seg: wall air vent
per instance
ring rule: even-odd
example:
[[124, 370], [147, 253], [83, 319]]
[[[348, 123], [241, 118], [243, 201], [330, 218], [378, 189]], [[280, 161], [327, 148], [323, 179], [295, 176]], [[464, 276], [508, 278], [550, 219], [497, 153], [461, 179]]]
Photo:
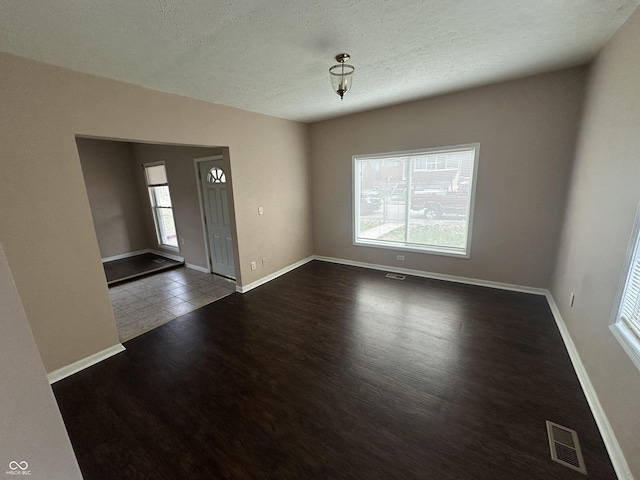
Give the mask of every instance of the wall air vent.
[[587, 473], [577, 434], [574, 430], [568, 428], [546, 420], [547, 430], [551, 453], [551, 459], [567, 467], [582, 473], [586, 475]]
[[389, 278], [399, 280], [404, 280], [406, 277], [403, 275], [391, 273], [387, 273], [385, 278]]

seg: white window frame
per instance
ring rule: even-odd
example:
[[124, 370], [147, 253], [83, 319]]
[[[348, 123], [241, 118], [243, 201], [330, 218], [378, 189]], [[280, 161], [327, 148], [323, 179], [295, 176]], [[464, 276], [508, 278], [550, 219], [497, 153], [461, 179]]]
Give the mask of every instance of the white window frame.
[[640, 318], [628, 320], [623, 319], [623, 311], [631, 309], [638, 311], [638, 307], [633, 308], [631, 304], [640, 305], [640, 204], [637, 209], [635, 221], [625, 260], [624, 268], [615, 302], [612, 323], [610, 327], [613, 334], [638, 369], [640, 370]]
[[[451, 146], [438, 147], [415, 150], [383, 153], [368, 155], [353, 155], [352, 160], [352, 241], [353, 245], [422, 253], [456, 257], [461, 258], [471, 258], [472, 231], [478, 168], [480, 149], [480, 143], [471, 143]], [[473, 164], [471, 170], [471, 184], [469, 209], [467, 219], [467, 229], [466, 244], [464, 248], [446, 247], [395, 242], [358, 238], [358, 224], [360, 216], [360, 199], [358, 195], [360, 188], [357, 163], [363, 160], [384, 159], [391, 160], [398, 158], [423, 154], [427, 155], [441, 152], [446, 153], [474, 149]], [[405, 167], [403, 177], [405, 177], [407, 169]], [[415, 171], [424, 171], [419, 168]]]
[[[177, 246], [165, 243], [162, 236], [162, 232], [160, 224], [160, 219], [158, 213], [158, 208], [169, 208], [167, 207], [157, 207], [153, 198], [152, 187], [165, 186], [169, 187], [166, 165], [166, 161], [159, 161], [157, 162], [143, 163], [143, 170], [146, 187], [155, 228], [158, 244], [161, 248], [172, 250], [176, 252], [180, 252], [179, 243], [179, 237], [176, 225], [176, 238]], [[150, 167], [154, 167], [157, 166], [163, 166], [165, 170], [165, 176], [167, 176], [167, 182], [162, 184], [149, 184], [146, 169]], [[173, 201], [171, 201], [171, 214], [174, 220], [174, 226], [175, 224], [175, 216], [173, 213]]]

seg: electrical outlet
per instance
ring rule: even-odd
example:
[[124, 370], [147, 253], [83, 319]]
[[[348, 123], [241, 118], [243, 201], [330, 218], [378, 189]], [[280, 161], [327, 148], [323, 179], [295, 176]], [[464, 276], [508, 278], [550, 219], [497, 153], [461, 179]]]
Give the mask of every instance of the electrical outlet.
[[184, 238], [181, 238], [181, 245], [184, 245], [185, 243], [185, 242]]
[[402, 261], [404, 261], [405, 258], [404, 255], [397, 255], [397, 260]]
[[570, 307], [572, 308], [574, 305], [575, 298], [575, 294], [572, 292], [571, 291], [570, 298]]
[[263, 257], [262, 260], [262, 264], [263, 266], [266, 265], [267, 261], [266, 257]]
[[257, 266], [255, 261], [252, 261], [251, 264], [251, 270], [256, 270]]
[[263, 215], [264, 211], [262, 206], [260, 206], [259, 205], [258, 210], [259, 215]]

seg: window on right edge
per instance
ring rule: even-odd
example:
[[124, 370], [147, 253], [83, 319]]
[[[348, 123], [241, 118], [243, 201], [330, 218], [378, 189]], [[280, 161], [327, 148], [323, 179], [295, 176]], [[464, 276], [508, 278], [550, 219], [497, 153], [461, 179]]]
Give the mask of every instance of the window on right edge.
[[620, 296], [620, 300], [614, 322], [611, 328], [616, 338], [633, 361], [638, 369], [640, 369], [640, 206], [636, 215], [636, 221], [632, 238], [629, 250], [626, 279]]
[[354, 244], [399, 250], [416, 251], [469, 258], [473, 207], [479, 149], [479, 143], [458, 146], [370, 155], [355, 156], [353, 160], [353, 180]]

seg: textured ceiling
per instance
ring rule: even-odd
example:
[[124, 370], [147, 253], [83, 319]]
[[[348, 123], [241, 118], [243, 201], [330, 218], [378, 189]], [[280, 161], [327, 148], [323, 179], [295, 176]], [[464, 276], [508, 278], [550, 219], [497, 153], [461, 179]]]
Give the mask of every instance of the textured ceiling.
[[[639, 4], [638, 0], [204, 0], [0, 0], [0, 50], [76, 70], [216, 103], [284, 118], [310, 122], [544, 71], [582, 64], [591, 59]], [[337, 53], [348, 52], [356, 69], [352, 88], [343, 101], [331, 90], [328, 71]]]

